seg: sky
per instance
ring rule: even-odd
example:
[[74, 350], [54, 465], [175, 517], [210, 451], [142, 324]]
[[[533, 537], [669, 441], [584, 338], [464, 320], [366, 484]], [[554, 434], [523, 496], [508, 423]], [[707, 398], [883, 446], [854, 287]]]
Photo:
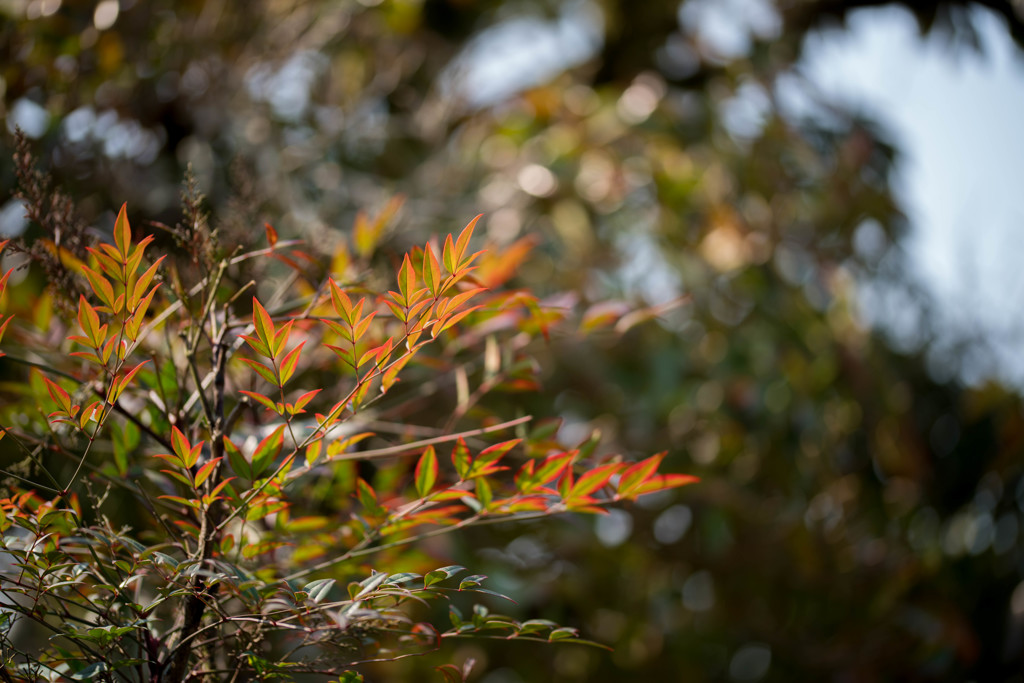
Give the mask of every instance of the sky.
[[882, 124], [903, 153], [897, 168], [896, 186], [912, 227], [904, 243], [907, 265], [934, 297], [939, 325], [953, 342], [966, 332], [990, 343], [999, 362], [994, 368], [968, 361], [963, 370], [967, 382], [976, 383], [990, 374], [1024, 387], [1024, 273], [1020, 263], [1024, 250], [1024, 204], [1020, 200], [1024, 178], [1024, 59], [994, 15], [979, 11], [975, 16], [984, 51], [980, 54], [938, 35], [922, 40], [913, 17], [903, 10], [866, 10], [854, 15], [847, 31], [822, 34], [810, 39], [802, 67], [806, 76], [830, 97], [860, 109]]

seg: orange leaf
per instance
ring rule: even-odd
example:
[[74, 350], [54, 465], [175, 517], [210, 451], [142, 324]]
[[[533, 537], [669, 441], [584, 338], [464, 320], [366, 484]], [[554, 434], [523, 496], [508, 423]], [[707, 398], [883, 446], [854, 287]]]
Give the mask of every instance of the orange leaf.
[[611, 477], [622, 468], [622, 463], [610, 463], [590, 470], [583, 474], [572, 487], [566, 499], [577, 499], [586, 497], [598, 490], [607, 484]]
[[462, 268], [465, 254], [477, 223], [483, 214], [480, 214], [470, 221], [460, 234], [455, 246], [454, 255], [454, 259], [456, 263], [456, 268]]
[[428, 242], [425, 246], [422, 267], [422, 273], [425, 283], [430, 289], [432, 295], [436, 297], [439, 293], [439, 290], [441, 278], [440, 267], [435, 255], [430, 244]]
[[128, 219], [127, 220], [126, 209], [127, 203], [124, 203], [121, 208], [117, 217], [114, 228], [114, 237], [117, 248], [123, 260], [127, 260], [130, 244], [131, 246], [131, 231]]
[[276, 230], [269, 223], [265, 223], [265, 229], [268, 243], [271, 248], [275, 246], [278, 241], [278, 234]]
[[410, 298], [415, 290], [416, 280], [415, 272], [408, 254], [404, 257], [403, 264], [398, 275], [398, 284], [402, 295], [401, 304], [406, 307], [410, 305]]
[[275, 335], [275, 329], [274, 324], [270, 316], [264, 308], [254, 296], [253, 299], [253, 324], [259, 338], [269, 348], [273, 346]]

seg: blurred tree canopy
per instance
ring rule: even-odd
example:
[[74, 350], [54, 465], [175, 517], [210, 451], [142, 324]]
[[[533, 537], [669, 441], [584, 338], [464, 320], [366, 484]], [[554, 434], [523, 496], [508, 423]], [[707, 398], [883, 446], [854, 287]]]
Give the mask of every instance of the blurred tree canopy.
[[[929, 304], [902, 275], [898, 240], [906, 226], [889, 178], [899, 145], [872, 121], [822, 98], [799, 74], [804, 36], [838, 27], [856, 10], [894, 4], [914, 13], [922, 30], [974, 47], [977, 11], [996, 12], [1018, 44], [1024, 40], [1021, 4], [1006, 1], [752, 0], [245, 0], [0, 0], [0, 112], [10, 133], [19, 124], [87, 223], [109, 230], [115, 208], [127, 200], [136, 216], [170, 224], [178, 219], [181, 178], [191, 164], [225, 243], [256, 239], [269, 219], [280, 232], [329, 249], [360, 208], [378, 209], [395, 193], [407, 198], [391, 240], [406, 246], [485, 211], [488, 239], [525, 255], [518, 280], [540, 292], [576, 289], [583, 307], [611, 297], [662, 313], [655, 320], [582, 344], [569, 335], [534, 351], [543, 358], [545, 397], [520, 399], [524, 409], [554, 396], [564, 433], [585, 439], [595, 426], [620, 451], [633, 457], [668, 448], [673, 468], [702, 475], [704, 484], [596, 522], [573, 520], [542, 530], [527, 526], [481, 531], [437, 552], [490, 565], [492, 578], [520, 597], [522, 613], [580, 625], [586, 636], [614, 645], [614, 653], [563, 646], [540, 651], [509, 643], [455, 654], [479, 660], [485, 681], [760, 680], [911, 681], [1012, 678], [1024, 667], [1023, 408], [1017, 395], [1001, 386], [965, 387], [956, 380], [956, 359], [928, 357]], [[906, 347], [860, 322], [858, 285], [870, 282], [924, 342]], [[431, 667], [413, 659], [371, 674], [371, 680], [425, 680]], [[0, 230], [31, 230], [13, 199], [0, 207]], [[615, 323], [620, 309], [607, 305], [588, 310], [587, 321]], [[444, 423], [456, 389], [440, 387], [437, 421]], [[0, 168], [4, 198], [14, 189], [13, 164]], [[707, 29], [725, 25], [727, 41]]]

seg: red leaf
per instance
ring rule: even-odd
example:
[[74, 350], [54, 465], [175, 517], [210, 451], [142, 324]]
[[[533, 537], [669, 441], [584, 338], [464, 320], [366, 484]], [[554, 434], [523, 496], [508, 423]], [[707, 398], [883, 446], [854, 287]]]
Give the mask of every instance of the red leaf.
[[278, 234], [276, 230], [269, 223], [265, 223], [265, 228], [267, 240], [270, 247], [273, 248], [278, 241]]

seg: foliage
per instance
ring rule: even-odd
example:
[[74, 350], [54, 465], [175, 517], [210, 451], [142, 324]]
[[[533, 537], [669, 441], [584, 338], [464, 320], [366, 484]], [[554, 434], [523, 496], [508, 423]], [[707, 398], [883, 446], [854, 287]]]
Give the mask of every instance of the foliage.
[[[521, 343], [547, 314], [526, 291], [498, 292], [479, 285], [478, 253], [469, 250], [477, 218], [438, 247], [429, 242], [397, 259], [396, 290], [376, 293], [368, 261], [337, 251], [329, 271], [295, 242], [282, 242], [268, 224], [265, 249], [223, 251], [203, 221], [172, 232], [192, 247], [153, 258], [155, 236], [136, 239], [123, 205], [109, 241], [87, 241], [83, 260], [51, 239], [42, 252], [15, 241], [0, 245], [26, 257], [43, 258], [86, 293], [62, 306], [49, 305], [69, 292], [51, 288], [38, 300], [30, 277], [13, 286], [9, 268], [0, 283], [9, 312], [0, 324], [7, 359], [24, 370], [5, 385], [0, 437], [16, 451], [0, 510], [5, 565], [0, 576], [4, 680], [262, 680], [302, 674], [344, 675], [358, 662], [391, 660], [436, 650], [449, 640], [478, 636], [541, 642], [578, 641], [577, 630], [545, 619], [516, 620], [477, 603], [464, 615], [463, 595], [503, 597], [459, 565], [431, 566], [429, 554], [405, 554], [427, 539], [468, 527], [543, 518], [566, 512], [603, 513], [605, 506], [691, 483], [694, 476], [657, 473], [664, 453], [634, 463], [596, 451], [596, 438], [567, 450], [550, 434], [525, 432], [530, 416], [503, 421], [474, 407], [488, 392], [522, 391], [532, 369]], [[428, 438], [407, 439], [425, 429], [414, 422], [415, 404], [456, 375], [476, 387], [452, 407], [454, 418]], [[355, 234], [357, 252], [369, 257], [384, 226], [365, 221]], [[446, 680], [463, 680], [470, 667], [440, 666]], [[428, 607], [448, 602], [446, 624], [433, 623]], [[291, 271], [281, 282], [269, 274], [275, 257]], [[492, 442], [519, 427], [522, 437]], [[468, 420], [483, 425], [454, 432]]]
[[[484, 526], [429, 540], [425, 548], [488, 575], [491, 587], [518, 599], [505, 610], [521, 622], [540, 617], [578, 625], [615, 651], [460, 643], [454, 659], [475, 661], [484, 681], [759, 680], [1013, 680], [1023, 664], [1024, 471], [1018, 445], [1024, 429], [1019, 395], [998, 384], [963, 386], [959, 369], [984, 365], [987, 339], [972, 329], [954, 343], [935, 338], [933, 306], [916, 290], [898, 244], [906, 226], [890, 176], [901, 146], [872, 116], [823, 96], [802, 75], [805, 40], [829, 40], [854, 12], [910, 11], [927, 39], [972, 45], [979, 11], [993, 11], [1020, 43], [1021, 14], [1008, 2], [618, 0], [124, 1], [97, 22], [96, 3], [0, 2], [0, 117], [36, 123], [30, 133], [86, 226], [114, 224], [113, 208], [128, 200], [138, 225], [177, 224], [179, 178], [192, 163], [225, 252], [254, 240], [253, 228], [271, 219], [284, 241], [301, 238], [333, 255], [339, 241], [372, 234], [376, 223], [356, 218], [363, 206], [402, 214], [371, 255], [354, 250], [357, 262], [398, 270], [383, 253], [403, 254], [437, 229], [484, 210], [477, 229], [504, 254], [509, 287], [526, 287], [540, 298], [575, 290], [586, 338], [557, 325], [505, 386], [543, 383], [545, 394], [487, 392], [459, 419], [556, 413], [562, 424], [538, 423], [578, 442], [600, 428], [603, 448], [635, 457], [668, 448], [667, 467], [700, 475], [704, 483], [680, 496], [648, 496], [627, 511], [540, 526]], [[441, 428], [477, 385], [456, 375], [415, 402], [421, 424]], [[376, 680], [422, 681], [439, 661], [416, 656], [367, 673]], [[688, 301], [641, 327], [631, 322], [681, 297]], [[865, 308], [895, 328], [875, 331], [864, 322]], [[187, 257], [177, 259], [186, 287], [197, 281]], [[185, 249], [200, 247], [203, 233], [181, 232]], [[4, 166], [0, 186], [12, 190], [16, 172]], [[731, 29], [723, 46], [705, 26]], [[47, 234], [35, 219], [25, 230], [29, 237]], [[373, 280], [374, 292], [396, 288]]]

